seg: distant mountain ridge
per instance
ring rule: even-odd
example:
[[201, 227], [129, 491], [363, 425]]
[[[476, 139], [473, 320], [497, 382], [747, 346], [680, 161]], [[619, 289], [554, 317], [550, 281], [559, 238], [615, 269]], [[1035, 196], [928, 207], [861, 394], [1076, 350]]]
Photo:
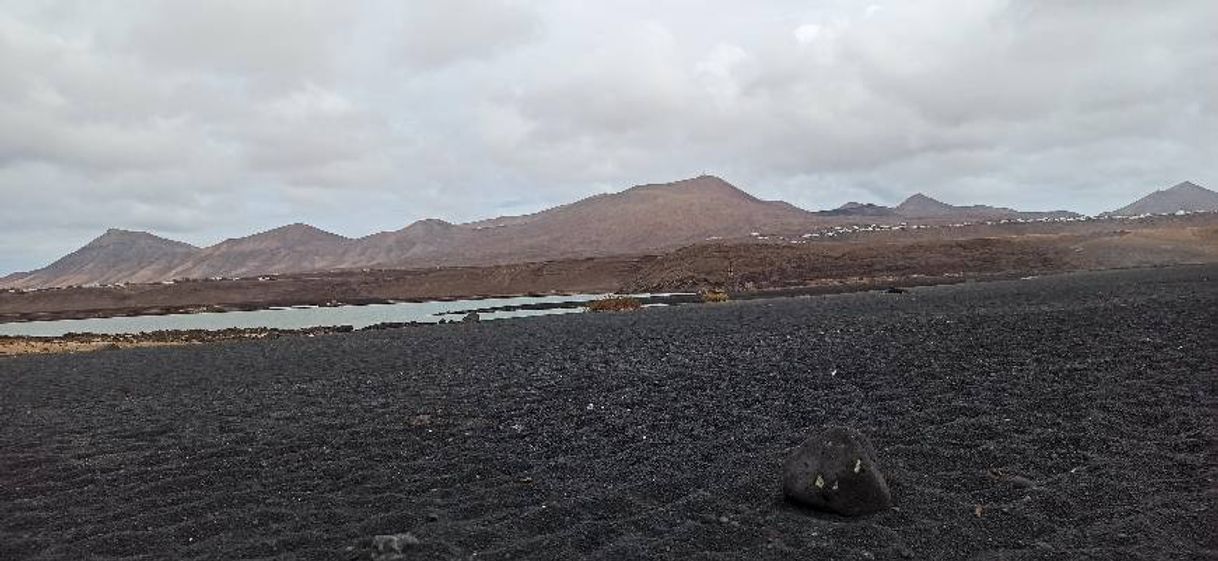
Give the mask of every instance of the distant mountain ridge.
[[1110, 216], [1134, 216], [1146, 214], [1165, 214], [1179, 212], [1218, 211], [1218, 193], [1187, 181], [1169, 188], [1156, 191], [1124, 207], [1105, 213]]
[[110, 229], [106, 233], [70, 254], [39, 270], [9, 280], [6, 286], [30, 287], [99, 284], [126, 282], [155, 282], [170, 277], [173, 265], [201, 251], [197, 247], [144, 232]]
[[423, 219], [398, 230], [352, 239], [298, 223], [200, 248], [142, 232], [111, 230], [76, 251], [39, 270], [0, 278], [0, 287], [30, 288], [128, 282], [156, 282], [174, 279], [247, 276], [358, 268], [405, 268], [499, 264], [560, 259], [663, 252], [718, 237], [746, 237], [752, 232], [796, 231], [846, 221], [918, 221], [933, 222], [1009, 218], [1043, 218], [1078, 216], [1065, 211], [1025, 212], [983, 205], [953, 206], [918, 193], [895, 207], [851, 202], [830, 211], [809, 212], [782, 201], [763, 201], [717, 177], [703, 176], [669, 183], [640, 185], [615, 193], [598, 195], [528, 215], [496, 218], [458, 225], [436, 219]]
[[1015, 218], [1034, 219], [1076, 217], [1080, 215], [1070, 211], [1060, 210], [1041, 212], [1018, 211], [1010, 208], [981, 205], [961, 206], [951, 205], [934, 199], [921, 193], [917, 193], [911, 196], [897, 206], [892, 209], [897, 215], [908, 218], [930, 219], [934, 218], [967, 220], [968, 219], [992, 219]]
[[1043, 212], [1018, 211], [1010, 208], [983, 205], [961, 206], [951, 205], [932, 198], [922, 193], [916, 193], [894, 207], [890, 207], [868, 203], [849, 202], [835, 209], [815, 212], [818, 216], [827, 217], [892, 217], [919, 220], [984, 220], [1010, 218], [1039, 219], [1080, 216], [1076, 213], [1062, 210]]
[[170, 270], [167, 276], [171, 278], [203, 278], [219, 276], [241, 276], [295, 272], [328, 268], [332, 262], [333, 255], [340, 253], [352, 240], [305, 224], [296, 223], [245, 237], [226, 240], [220, 243], [198, 251]]
[[895, 216], [897, 215], [896, 211], [892, 208], [871, 203], [862, 203], [850, 201], [835, 209], [818, 211], [815, 213], [821, 216], [832, 217], [872, 217]]
[[295, 224], [240, 238], [230, 239], [202, 249], [185, 245], [173, 252], [167, 246], [153, 256], [133, 243], [131, 260], [122, 251], [98, 253], [91, 247], [109, 242], [105, 235], [67, 258], [70, 268], [59, 262], [41, 270], [9, 279], [5, 286], [19, 288], [119, 282], [154, 282], [174, 279], [245, 276], [357, 268], [399, 268], [493, 264], [666, 251], [717, 236], [744, 236], [753, 231], [775, 228], [797, 228], [814, 222], [816, 215], [781, 201], [763, 201], [714, 176], [703, 176], [670, 183], [635, 186], [621, 192], [595, 196], [525, 216], [505, 217], [466, 224], [453, 224], [437, 219], [420, 220], [399, 230], [350, 239], [303, 224]]

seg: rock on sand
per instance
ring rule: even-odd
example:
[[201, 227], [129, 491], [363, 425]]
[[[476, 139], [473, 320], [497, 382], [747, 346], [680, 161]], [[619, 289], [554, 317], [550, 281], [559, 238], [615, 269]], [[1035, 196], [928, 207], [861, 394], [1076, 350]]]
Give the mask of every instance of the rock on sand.
[[891, 495], [886, 481], [876, 464], [873, 448], [864, 436], [857, 430], [843, 427], [826, 427], [807, 438], [785, 461], [783, 476], [783, 492], [788, 499], [817, 509], [852, 516], [867, 514], [885, 510], [891, 506]]

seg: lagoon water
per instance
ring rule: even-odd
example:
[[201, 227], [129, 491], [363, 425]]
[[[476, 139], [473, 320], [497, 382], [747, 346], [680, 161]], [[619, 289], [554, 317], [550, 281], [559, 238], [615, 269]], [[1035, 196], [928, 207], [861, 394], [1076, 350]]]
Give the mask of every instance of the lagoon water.
[[539, 310], [533, 309], [498, 311], [480, 313], [482, 320], [582, 312], [581, 304], [605, 296], [601, 294], [582, 294], [533, 297], [494, 298], [471, 300], [440, 301], [333, 307], [298, 307], [251, 311], [80, 319], [0, 324], [0, 335], [53, 337], [73, 333], [122, 334], [170, 330], [218, 330], [230, 328], [264, 328], [297, 329], [321, 326], [351, 325], [357, 329], [384, 322], [437, 322], [443, 319], [458, 320], [470, 310], [534, 304], [570, 304], [566, 306]]

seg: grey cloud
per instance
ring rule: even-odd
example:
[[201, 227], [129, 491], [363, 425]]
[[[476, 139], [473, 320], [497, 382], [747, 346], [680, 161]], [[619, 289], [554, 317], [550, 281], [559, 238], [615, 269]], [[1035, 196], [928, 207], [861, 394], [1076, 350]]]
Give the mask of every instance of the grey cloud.
[[344, 3], [315, 0], [211, 0], [204, 2], [172, 0], [159, 2], [145, 2], [134, 10], [130, 30], [124, 35], [110, 39], [118, 47], [169, 72], [188, 70], [207, 72], [251, 81], [274, 80], [292, 84], [302, 79], [320, 80], [332, 77], [333, 67], [344, 52], [342, 48], [354, 26], [353, 11]]
[[1187, 179], [1218, 187], [1212, 156], [1218, 148], [1218, 5], [1207, 0], [1083, 2], [976, 0], [773, 2], [755, 4], [721, 1], [574, 3], [553, 1], [345, 2], [319, 0], [251, 2], [0, 0], [0, 228], [0, 269], [36, 267], [111, 227], [146, 228], [201, 244], [289, 222], [306, 221], [352, 236], [397, 227], [426, 216], [466, 221], [507, 211], [524, 212], [629, 185], [715, 172], [761, 196], [821, 209], [854, 199], [893, 204], [915, 190], [953, 202], [1098, 211], [1121, 206], [1148, 190]]
[[490, 58], [505, 51], [528, 43], [538, 38], [542, 31], [540, 16], [530, 4], [516, 0], [447, 0], [443, 2], [407, 2], [401, 29], [401, 52], [406, 60], [421, 67], [437, 67], [468, 59], [481, 59]]

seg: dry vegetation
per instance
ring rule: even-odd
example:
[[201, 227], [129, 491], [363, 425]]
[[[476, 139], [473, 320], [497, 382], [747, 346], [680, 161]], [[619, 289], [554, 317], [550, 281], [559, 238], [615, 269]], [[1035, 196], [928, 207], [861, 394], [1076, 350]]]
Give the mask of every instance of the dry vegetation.
[[637, 299], [630, 297], [611, 296], [588, 302], [585, 307], [591, 312], [620, 312], [637, 310], [642, 307], [641, 302]]

